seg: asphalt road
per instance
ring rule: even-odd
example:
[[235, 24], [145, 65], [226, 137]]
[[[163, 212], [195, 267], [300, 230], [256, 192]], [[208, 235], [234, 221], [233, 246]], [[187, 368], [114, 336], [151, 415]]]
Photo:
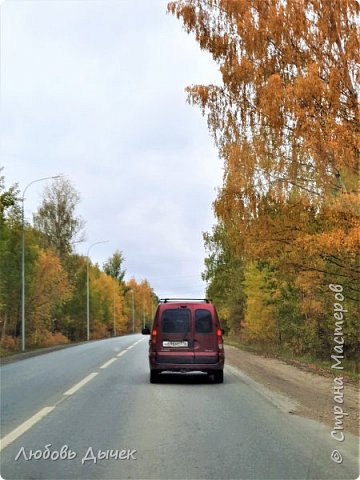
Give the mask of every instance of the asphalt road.
[[[358, 477], [355, 437], [347, 436], [344, 443], [338, 444], [331, 438], [329, 428], [313, 421], [285, 413], [234, 373], [234, 369], [225, 369], [225, 384], [214, 384], [203, 374], [187, 375], [169, 374], [158, 384], [150, 385], [147, 358], [147, 337], [131, 335], [81, 345], [31, 358], [1, 367], [1, 476], [6, 479], [262, 479], [349, 479]], [[329, 455], [336, 448], [342, 451], [344, 461], [337, 465]]]

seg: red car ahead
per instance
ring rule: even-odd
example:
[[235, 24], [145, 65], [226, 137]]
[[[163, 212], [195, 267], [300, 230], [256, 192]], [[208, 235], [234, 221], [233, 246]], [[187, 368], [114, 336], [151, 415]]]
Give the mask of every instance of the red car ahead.
[[197, 300], [165, 299], [158, 305], [151, 331], [147, 326], [141, 331], [145, 335], [152, 335], [149, 344], [150, 383], [155, 383], [158, 379], [159, 374], [164, 371], [175, 372], [186, 372], [201, 371], [213, 376], [215, 383], [223, 383], [224, 354], [223, 335], [224, 331], [220, 325], [215, 306], [206, 299]]

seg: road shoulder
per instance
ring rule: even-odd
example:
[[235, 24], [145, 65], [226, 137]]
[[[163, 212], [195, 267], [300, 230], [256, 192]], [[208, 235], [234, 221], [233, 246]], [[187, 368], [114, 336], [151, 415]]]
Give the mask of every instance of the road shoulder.
[[[277, 359], [265, 357], [227, 345], [225, 349], [226, 355], [226, 364], [240, 370], [246, 375], [272, 392], [274, 398], [280, 398], [287, 397], [293, 408], [289, 409], [290, 413], [316, 420], [334, 428], [334, 405], [338, 405], [334, 399], [334, 377], [324, 376], [306, 371]], [[343, 430], [359, 436], [359, 386], [344, 381], [343, 396], [344, 402], [341, 406], [348, 416], [344, 417]]]

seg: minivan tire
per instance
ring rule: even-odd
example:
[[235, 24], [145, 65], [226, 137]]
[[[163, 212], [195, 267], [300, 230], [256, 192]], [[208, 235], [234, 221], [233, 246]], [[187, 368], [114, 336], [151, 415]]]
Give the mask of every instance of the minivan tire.
[[224, 379], [223, 370], [219, 370], [219, 371], [214, 372], [214, 383], [223, 383]]
[[159, 372], [155, 370], [151, 370], [150, 373], [150, 383], [157, 383], [159, 380]]

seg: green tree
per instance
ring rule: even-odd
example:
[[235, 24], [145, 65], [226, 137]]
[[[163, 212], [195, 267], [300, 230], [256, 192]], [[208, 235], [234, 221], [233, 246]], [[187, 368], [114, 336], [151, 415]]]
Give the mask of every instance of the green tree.
[[120, 250], [116, 250], [112, 256], [103, 264], [103, 271], [108, 275], [117, 280], [120, 286], [125, 287], [124, 277], [126, 272], [126, 270], [122, 268], [125, 259], [124, 258], [123, 254]]
[[17, 185], [14, 185], [9, 188], [5, 188], [5, 177], [1, 174], [3, 170], [3, 166], [0, 169], [0, 229], [6, 221], [7, 214], [9, 210], [18, 205], [18, 200], [19, 190]]
[[72, 244], [84, 240], [84, 221], [81, 217], [76, 215], [76, 208], [80, 201], [80, 196], [69, 180], [62, 178], [56, 178], [51, 185], [45, 188], [41, 205], [34, 217], [34, 226], [41, 234], [41, 242], [45, 248], [53, 248], [57, 254], [62, 259], [68, 254], [72, 252]]
[[19, 334], [20, 289], [21, 281], [20, 255], [21, 249], [20, 243], [21, 233], [21, 213], [19, 201], [19, 191], [16, 184], [7, 189], [5, 183], [5, 178], [1, 173], [3, 169], [1, 167], [0, 172], [0, 325], [1, 339], [8, 335], [15, 336]]
[[57, 317], [58, 321], [57, 325], [61, 332], [65, 335], [72, 341], [80, 341], [86, 339], [86, 284], [87, 258], [77, 254], [72, 254], [65, 257], [64, 268], [66, 270], [72, 290], [72, 295], [65, 303]]
[[224, 327], [230, 335], [234, 335], [239, 334], [244, 317], [245, 297], [242, 284], [244, 277], [244, 261], [240, 256], [233, 253], [226, 228], [223, 223], [219, 223], [213, 227], [212, 234], [206, 233], [204, 235], [205, 247], [208, 255], [205, 261], [205, 270], [202, 275], [203, 280], [207, 282], [207, 297], [211, 299], [216, 305], [222, 323]]

